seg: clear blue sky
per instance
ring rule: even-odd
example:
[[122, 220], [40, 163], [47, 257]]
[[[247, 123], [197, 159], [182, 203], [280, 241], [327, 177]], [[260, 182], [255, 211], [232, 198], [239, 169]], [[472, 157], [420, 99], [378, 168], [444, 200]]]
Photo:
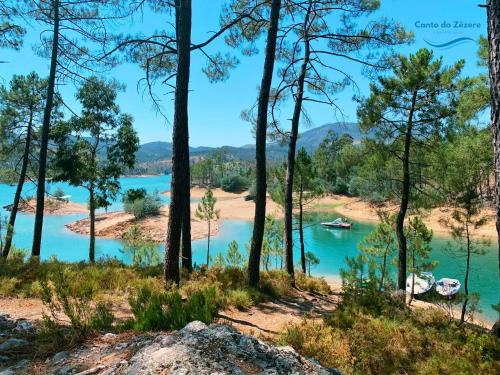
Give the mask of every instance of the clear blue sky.
[[[236, 55], [240, 60], [239, 66], [231, 72], [231, 77], [226, 82], [210, 84], [201, 71], [206, 62], [199, 53], [193, 53], [189, 112], [190, 118], [190, 142], [192, 146], [217, 146], [228, 145], [239, 146], [253, 142], [250, 125], [240, 118], [241, 111], [250, 107], [255, 101], [262, 71], [263, 53], [250, 57]], [[477, 44], [467, 38], [477, 40], [479, 36], [486, 34], [485, 9], [477, 7], [481, 0], [381, 0], [382, 6], [376, 15], [396, 19], [415, 34], [415, 43], [400, 48], [401, 53], [413, 52], [422, 47], [432, 48], [437, 56], [442, 55], [447, 65], [461, 58], [467, 59], [463, 75], [473, 75], [478, 73], [476, 54]], [[160, 140], [171, 141], [171, 125], [155, 113], [148, 98], [137, 91], [137, 82], [144, 74], [135, 66], [126, 63], [108, 74], [126, 85], [126, 91], [119, 94], [119, 101], [122, 111], [132, 114], [142, 143]], [[2, 50], [1, 59], [9, 62], [0, 66], [0, 77], [5, 84], [13, 74], [26, 74], [33, 70], [45, 77], [48, 73], [48, 61], [38, 57], [32, 52], [32, 45], [39, 40], [39, 31], [32, 27], [28, 32], [24, 48], [18, 52]], [[352, 100], [353, 91], [349, 89], [336, 95], [338, 106], [343, 110], [343, 116], [326, 106], [309, 104], [307, 110], [312, 120], [312, 127], [335, 121], [356, 121], [356, 105]], [[217, 29], [219, 12], [224, 0], [193, 0], [193, 42], [204, 40], [209, 32]], [[137, 18], [133, 26], [122, 25], [121, 30], [140, 27], [139, 22], [145, 22], [149, 29], [160, 29], [166, 20], [157, 15], [146, 14], [143, 21]], [[363, 96], [368, 94], [368, 80], [361, 76], [359, 67], [345, 61], [339, 67], [353, 73]], [[458, 38], [465, 38], [462, 42], [448, 47], [431, 47], [427, 42], [438, 45]], [[167, 116], [171, 119], [173, 106], [172, 97], [164, 97]], [[66, 87], [61, 90], [66, 99], [74, 96], [74, 87]], [[221, 40], [211, 46], [210, 51], [227, 49]], [[287, 106], [283, 112], [283, 122], [291, 116]], [[262, 52], [264, 40], [258, 46]]]

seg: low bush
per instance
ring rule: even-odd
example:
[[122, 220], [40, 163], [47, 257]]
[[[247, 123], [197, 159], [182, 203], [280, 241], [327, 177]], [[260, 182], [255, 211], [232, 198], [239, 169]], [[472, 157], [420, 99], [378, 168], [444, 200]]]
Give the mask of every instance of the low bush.
[[[96, 291], [91, 279], [81, 279], [75, 280], [75, 274], [61, 264], [57, 264], [45, 280], [41, 281], [42, 300], [49, 313], [44, 315], [40, 332], [38, 336], [39, 351], [47, 355], [63, 349], [71, 348], [82, 341], [96, 330], [112, 330], [114, 319], [111, 309], [108, 305], [102, 302], [94, 303]], [[65, 324], [69, 320], [69, 327]]]
[[135, 319], [129, 322], [130, 326], [139, 331], [146, 331], [180, 329], [191, 321], [198, 320], [208, 324], [213, 321], [217, 313], [219, 305], [216, 296], [216, 292], [214, 288], [208, 288], [203, 291], [197, 291], [190, 295], [184, 301], [178, 291], [174, 290], [159, 292], [143, 287], [138, 291], [137, 295], [130, 297], [129, 302]]
[[147, 196], [147, 192], [146, 189], [142, 188], [137, 188], [139, 189], [130, 189], [126, 190], [123, 196], [123, 203], [131, 203], [137, 200], [141, 200], [145, 198]]
[[249, 185], [249, 180], [245, 177], [238, 175], [234, 175], [232, 176], [224, 177], [221, 182], [221, 189], [227, 192], [239, 193], [244, 191], [248, 189]]
[[317, 292], [323, 294], [328, 294], [332, 292], [330, 287], [324, 278], [320, 278], [308, 276], [301, 272], [297, 272], [295, 275], [295, 279], [297, 287], [304, 290], [311, 292]]
[[131, 200], [124, 201], [124, 208], [125, 212], [133, 214], [136, 219], [139, 219], [151, 216], [155, 216], [159, 215], [161, 206], [161, 201], [157, 192], [153, 194], [146, 194], [144, 198], [137, 199], [130, 201]]
[[422, 374], [435, 374], [496, 373], [500, 359], [500, 341], [481, 328], [470, 326], [458, 327], [455, 323], [450, 321], [447, 315], [436, 309], [417, 309], [412, 311], [386, 293], [379, 293], [361, 288], [344, 290], [344, 298], [334, 313], [327, 317], [321, 322], [307, 320], [290, 326], [278, 337], [279, 344], [290, 345], [303, 355], [314, 357], [324, 365], [338, 368], [345, 373], [356, 374], [399, 374], [403, 373]]
[[261, 294], [258, 291], [250, 289], [236, 289], [234, 290], [229, 290], [226, 294], [224, 302], [225, 306], [230, 306], [235, 307], [239, 309], [245, 309], [249, 308], [259, 302], [262, 298]]

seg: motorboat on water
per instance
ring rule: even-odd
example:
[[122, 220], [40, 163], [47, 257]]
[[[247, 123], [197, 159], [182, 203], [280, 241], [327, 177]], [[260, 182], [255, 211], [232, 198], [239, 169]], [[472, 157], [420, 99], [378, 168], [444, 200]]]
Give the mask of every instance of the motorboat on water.
[[348, 229], [349, 229], [352, 227], [352, 223], [350, 223], [346, 221], [341, 218], [338, 218], [330, 222], [325, 222], [321, 223], [323, 226], [331, 228]]
[[459, 280], [455, 279], [447, 278], [442, 278], [436, 282], [436, 292], [443, 296], [452, 296], [456, 294], [460, 289], [461, 288], [461, 284]]
[[414, 276], [411, 272], [406, 280], [406, 291], [411, 294], [412, 288], [413, 276], [414, 278], [414, 289], [413, 294], [416, 295], [425, 293], [433, 287], [435, 283], [435, 278], [431, 272], [421, 272], [419, 275], [415, 274]]

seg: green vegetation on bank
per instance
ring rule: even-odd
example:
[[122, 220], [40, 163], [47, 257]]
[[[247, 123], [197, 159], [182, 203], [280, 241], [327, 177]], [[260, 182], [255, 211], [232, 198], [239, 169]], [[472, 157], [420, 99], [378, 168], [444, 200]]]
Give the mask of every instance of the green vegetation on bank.
[[[161, 265], [156, 261], [149, 263], [144, 261], [128, 266], [114, 259], [98, 260], [93, 264], [60, 262], [55, 259], [41, 262], [27, 258], [24, 252], [14, 249], [9, 257], [0, 259], [0, 296], [40, 298], [48, 309], [38, 335], [38, 350], [46, 354], [68, 349], [80, 342], [96, 331], [122, 331], [131, 329], [141, 331], [179, 329], [192, 320], [200, 320], [208, 324], [216, 320], [218, 311], [229, 307], [248, 308], [266, 299], [284, 296], [291, 292], [289, 276], [285, 272], [278, 270], [267, 271], [263, 273], [259, 289], [252, 289], [247, 286], [246, 273], [242, 266], [214, 267], [203, 267], [186, 276], [179, 287], [165, 285]], [[321, 293], [328, 293], [330, 289], [324, 280], [298, 274], [297, 287]], [[119, 319], [114, 315], [114, 308], [121, 310], [128, 307], [131, 312], [130, 316]]]
[[347, 374], [473, 374], [496, 374], [500, 365], [500, 341], [485, 329], [471, 325], [459, 326], [442, 310], [418, 308], [412, 310], [398, 299], [385, 292], [380, 292], [375, 288], [366, 287], [344, 288], [342, 299], [334, 313], [324, 317], [321, 321], [304, 319], [301, 323], [291, 325], [276, 339], [279, 344], [290, 345], [304, 356], [315, 358], [323, 365], [336, 368]]

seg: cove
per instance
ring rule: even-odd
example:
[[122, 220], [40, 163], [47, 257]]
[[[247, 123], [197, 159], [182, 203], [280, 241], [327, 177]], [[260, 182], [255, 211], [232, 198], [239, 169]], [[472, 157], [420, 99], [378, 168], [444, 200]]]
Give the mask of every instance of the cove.
[[[311, 251], [320, 258], [320, 264], [311, 271], [316, 276], [339, 277], [341, 268], [345, 267], [345, 257], [356, 256], [358, 243], [375, 227], [373, 223], [356, 222], [351, 230], [324, 229], [319, 222], [336, 217], [335, 214], [312, 215], [304, 231], [306, 251]], [[83, 214], [59, 216], [46, 216], [44, 220], [42, 251], [42, 259], [47, 259], [55, 255], [59, 260], [72, 262], [83, 261], [88, 258], [88, 237], [72, 233], [64, 225], [87, 216]], [[481, 294], [479, 306], [483, 311], [481, 315], [493, 322], [498, 316], [491, 306], [499, 302], [500, 281], [498, 277], [496, 248], [491, 244], [485, 255], [472, 257], [470, 284], [470, 290]], [[433, 272], [437, 279], [444, 277], [456, 278], [463, 281], [465, 260], [463, 255], [457, 257], [451, 237], [435, 235], [432, 244], [431, 258], [440, 262]], [[245, 245], [249, 242], [252, 234], [252, 222], [229, 220], [221, 223], [219, 233], [211, 240], [211, 255], [215, 256], [218, 252], [225, 253], [229, 244], [233, 239], [238, 243], [240, 251], [246, 255]], [[169, 190], [171, 176], [153, 176], [151, 177], [124, 177], [120, 179], [123, 191], [132, 188], [144, 188], [149, 192]], [[31, 249], [34, 215], [20, 213], [17, 218], [14, 243], [17, 248]], [[101, 257], [115, 257], [125, 262], [130, 262], [128, 255], [122, 252], [123, 246], [121, 241], [110, 239], [96, 238], [96, 256]], [[88, 195], [85, 189], [72, 187], [64, 183], [47, 183], [48, 192], [54, 192], [59, 186], [67, 194], [72, 196], [71, 200], [78, 203], [87, 204]], [[16, 187], [0, 183], [0, 214], [3, 219], [9, 213], [2, 207], [11, 203]], [[206, 240], [193, 241], [193, 261], [197, 264], [204, 264], [206, 257]], [[35, 195], [34, 184], [27, 183], [23, 192], [23, 197]], [[121, 196], [107, 209], [111, 211], [122, 209]], [[296, 240], [295, 263], [299, 261], [298, 240]], [[162, 201], [167, 204], [170, 198], [162, 196]], [[158, 249], [163, 253], [165, 245], [159, 245]]]

